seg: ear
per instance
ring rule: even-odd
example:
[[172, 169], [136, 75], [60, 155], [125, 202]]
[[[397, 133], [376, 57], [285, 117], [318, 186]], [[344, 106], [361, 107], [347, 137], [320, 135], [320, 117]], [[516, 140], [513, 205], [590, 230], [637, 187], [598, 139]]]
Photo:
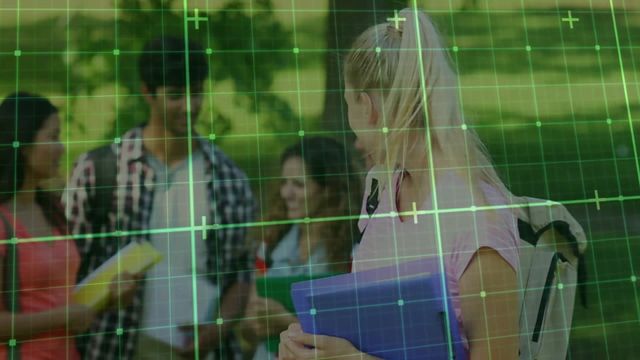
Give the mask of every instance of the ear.
[[154, 101], [155, 95], [156, 94], [151, 93], [151, 92], [148, 86], [144, 83], [142, 83], [141, 86], [141, 91], [144, 98], [146, 103], [150, 105]]
[[18, 150], [24, 159], [30, 157], [31, 153], [31, 149], [30, 146], [26, 145], [20, 146], [20, 149]]
[[374, 126], [378, 123], [379, 115], [376, 101], [375, 97], [368, 93], [363, 91], [359, 95], [360, 100], [361, 104], [364, 108], [365, 114], [367, 118], [369, 125]]
[[31, 162], [28, 160], [32, 158], [32, 148], [31, 144], [26, 144], [28, 145], [22, 145], [18, 150], [23, 160], [28, 164]]

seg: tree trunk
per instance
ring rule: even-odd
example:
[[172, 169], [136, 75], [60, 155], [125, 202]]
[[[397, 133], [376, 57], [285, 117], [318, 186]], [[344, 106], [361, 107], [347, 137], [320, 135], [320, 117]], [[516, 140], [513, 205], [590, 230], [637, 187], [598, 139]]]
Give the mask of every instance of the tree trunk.
[[369, 27], [377, 23], [384, 22], [388, 18], [394, 16], [394, 10], [400, 10], [406, 7], [407, 0], [329, 0], [329, 6], [327, 40], [325, 98], [323, 124], [324, 129], [331, 131], [340, 131], [349, 130], [346, 104], [343, 97], [343, 85], [342, 62], [356, 37]]

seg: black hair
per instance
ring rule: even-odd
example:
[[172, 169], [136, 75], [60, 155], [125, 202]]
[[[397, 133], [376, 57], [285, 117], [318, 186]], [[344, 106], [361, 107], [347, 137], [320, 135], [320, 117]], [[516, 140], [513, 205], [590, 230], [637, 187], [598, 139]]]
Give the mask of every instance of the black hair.
[[[38, 95], [25, 92], [17, 92], [7, 96], [0, 105], [0, 203], [4, 203], [14, 197], [15, 193], [23, 187], [25, 178], [25, 169], [27, 162], [21, 149], [26, 144], [33, 143], [39, 131], [50, 116], [57, 113], [58, 109], [48, 100]], [[64, 230], [65, 221], [64, 214], [58, 197], [46, 192], [41, 189], [36, 189], [36, 201], [51, 224]]]
[[[186, 87], [187, 83], [186, 70], [188, 57], [189, 75], [189, 83], [193, 85], [202, 83], [208, 75], [209, 71], [208, 61], [203, 48], [197, 43], [190, 41], [185, 48], [185, 40], [178, 37], [170, 36], [162, 36], [149, 41], [144, 47], [143, 52], [139, 59], [139, 69], [141, 81], [146, 85], [151, 93], [154, 95], [158, 87], [163, 86], [179, 87], [180, 88]], [[187, 47], [188, 52], [184, 53]]]
[[338, 177], [343, 176], [348, 176], [353, 174], [346, 173], [347, 169], [352, 169], [352, 162], [350, 154], [341, 143], [334, 139], [326, 137], [309, 137], [285, 149], [281, 157], [281, 165], [290, 158], [294, 157], [298, 157], [302, 159], [304, 163], [306, 171], [306, 175], [310, 177], [322, 187], [326, 186]]

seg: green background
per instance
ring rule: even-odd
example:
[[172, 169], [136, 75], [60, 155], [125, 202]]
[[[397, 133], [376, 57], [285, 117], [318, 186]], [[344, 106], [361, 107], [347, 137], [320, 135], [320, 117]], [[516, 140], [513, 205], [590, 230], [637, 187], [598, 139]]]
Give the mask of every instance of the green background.
[[[588, 309], [576, 305], [569, 358], [578, 359], [633, 359], [639, 351], [640, 305], [637, 282], [631, 282], [640, 262], [640, 181], [636, 148], [640, 107], [640, 6], [631, 1], [541, 1], [479, 1], [463, 9], [462, 1], [420, 1], [434, 18], [450, 46], [454, 66], [460, 75], [461, 97], [466, 115], [482, 137], [502, 175], [514, 193], [563, 201], [583, 225], [591, 243], [586, 257], [589, 271]], [[211, 48], [212, 76], [205, 89], [209, 92], [197, 129], [205, 135], [215, 134], [215, 141], [250, 175], [256, 193], [262, 201], [279, 172], [277, 161], [281, 148], [297, 140], [299, 129], [308, 134], [328, 133], [350, 142], [351, 134], [324, 126], [322, 118], [325, 83], [328, 1], [251, 1], [188, 1], [190, 11], [197, 7], [210, 19], [197, 32], [190, 23], [190, 35]], [[0, 96], [19, 89], [48, 95], [62, 109], [67, 157], [61, 173], [66, 174], [77, 154], [112, 140], [134, 124], [145, 120], [146, 109], [139, 95], [135, 58], [144, 41], [162, 29], [171, 33], [183, 30], [182, 2], [159, 1], [26, 1], [1, 1], [0, 7]], [[578, 20], [572, 29], [563, 19], [570, 9]]]

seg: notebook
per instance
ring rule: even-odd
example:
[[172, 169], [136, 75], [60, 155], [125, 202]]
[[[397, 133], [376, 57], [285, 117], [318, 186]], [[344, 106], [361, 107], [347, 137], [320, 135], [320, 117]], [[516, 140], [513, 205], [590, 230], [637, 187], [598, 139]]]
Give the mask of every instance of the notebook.
[[133, 274], [138, 274], [143, 273], [162, 260], [162, 256], [149, 242], [144, 241], [140, 242], [131, 242], [90, 274], [74, 288], [73, 298], [76, 303], [87, 305], [97, 311], [103, 309], [107, 304], [109, 296], [109, 287], [114, 277], [119, 274], [126, 272]]
[[[262, 276], [256, 278], [256, 286], [257, 294], [261, 297], [273, 299], [283, 305], [284, 308], [293, 313], [295, 310], [291, 296], [291, 284], [302, 281], [328, 277], [336, 274], [322, 273], [321, 274], [305, 275], [279, 276]], [[269, 352], [275, 352], [278, 350], [279, 342], [279, 334], [275, 334], [267, 339], [266, 345]]]
[[[459, 332], [457, 320], [449, 298], [445, 298], [437, 259], [422, 259], [392, 266], [293, 284], [291, 293], [298, 318], [304, 331], [310, 333], [340, 337], [348, 340], [361, 351], [383, 359], [466, 359], [466, 351]], [[449, 308], [445, 312], [445, 302]]]

